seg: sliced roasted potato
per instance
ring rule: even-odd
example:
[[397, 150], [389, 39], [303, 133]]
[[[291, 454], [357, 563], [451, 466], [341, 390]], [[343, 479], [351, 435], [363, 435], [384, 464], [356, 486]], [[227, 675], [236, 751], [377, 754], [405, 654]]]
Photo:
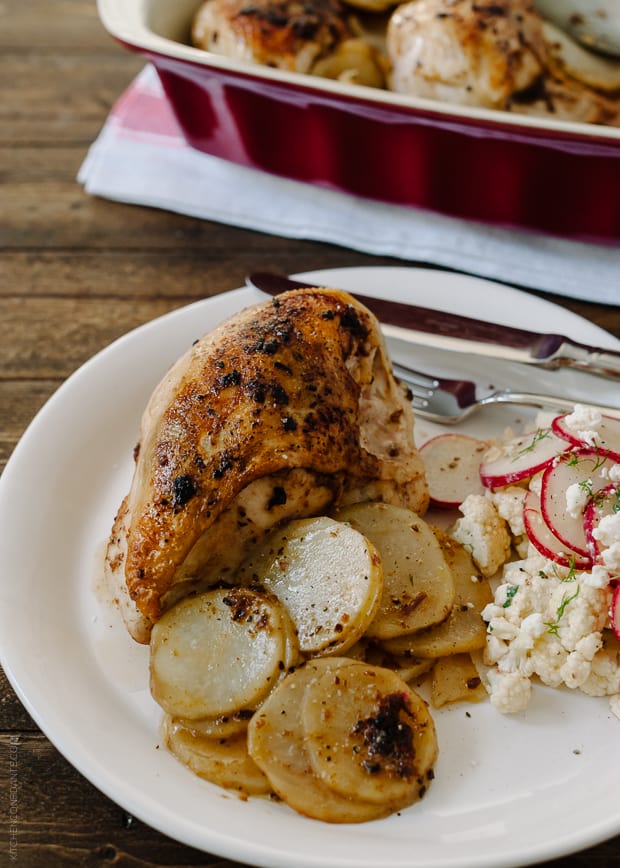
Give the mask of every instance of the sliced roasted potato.
[[378, 612], [365, 633], [370, 638], [387, 639], [408, 634], [443, 621], [451, 611], [454, 599], [454, 582], [440, 546], [430, 526], [411, 511], [388, 504], [375, 502], [352, 505], [339, 510], [334, 517], [339, 521], [348, 522], [375, 545], [381, 557], [384, 585]]
[[228, 739], [234, 736], [246, 733], [249, 721], [253, 713], [252, 709], [248, 709], [215, 717], [208, 717], [196, 719], [171, 718], [170, 725], [181, 726], [195, 734], [213, 738], [219, 738]]
[[317, 676], [309, 681], [302, 701], [301, 714], [308, 754], [314, 771], [330, 789], [344, 796], [356, 794], [358, 798], [381, 805], [390, 804], [396, 810], [418, 801], [427, 789], [438, 750], [434, 725], [425, 702], [395, 672], [344, 658], [317, 660]]
[[384, 88], [386, 79], [386, 64], [375, 48], [362, 38], [350, 38], [345, 40], [328, 56], [316, 62], [311, 71], [313, 75], [333, 79], [379, 88]]
[[237, 790], [246, 795], [257, 795], [269, 793], [271, 788], [266, 777], [248, 754], [246, 733], [228, 738], [213, 738], [193, 732], [178, 723], [173, 722], [168, 715], [164, 721], [164, 737], [167, 746], [175, 756], [197, 775], [225, 788]]
[[404, 682], [410, 682], [424, 675], [432, 669], [434, 662], [433, 658], [421, 658], [409, 653], [398, 655], [390, 654], [380, 644], [368, 643], [363, 659], [370, 664], [393, 670]]
[[326, 517], [292, 521], [268, 538], [265, 544], [241, 567], [240, 574], [245, 581], [257, 581], [278, 597], [287, 609], [296, 628], [301, 652], [308, 655], [341, 653], [350, 647], [363, 635], [378, 609], [383, 588], [383, 575], [379, 556], [373, 545], [360, 533], [350, 526]]
[[470, 555], [462, 545], [441, 531], [434, 530], [454, 579], [455, 595], [453, 607], [449, 617], [440, 624], [407, 636], [403, 636], [383, 642], [382, 646], [390, 653], [397, 655], [409, 654], [418, 657], [430, 659], [460, 653], [470, 652], [484, 647], [486, 640], [486, 625], [480, 614], [485, 606], [494, 599], [488, 580], [481, 577]]
[[487, 692], [469, 654], [458, 654], [448, 657], [440, 658], [436, 663], [433, 669], [431, 700], [433, 707], [438, 708], [446, 704], [459, 701], [480, 702], [487, 698]]
[[543, 28], [544, 34], [553, 65], [559, 67], [559, 70], [589, 86], [603, 92], [607, 92], [616, 95], [620, 90], [620, 64], [618, 60], [590, 50], [581, 45], [561, 29], [548, 21], [543, 21]]
[[214, 718], [255, 707], [267, 694], [286, 667], [291, 655], [293, 626], [283, 606], [274, 596], [244, 588], [213, 590], [194, 597], [185, 598], [167, 612], [153, 628], [151, 640], [150, 670], [151, 692], [155, 700], [171, 715], [185, 719]]
[[284, 678], [272, 692], [250, 722], [248, 729], [248, 746], [249, 754], [266, 775], [275, 793], [295, 810], [306, 816], [332, 823], [357, 823], [388, 816], [392, 809], [390, 805], [361, 801], [354, 792], [349, 796], [339, 795], [319, 779], [312, 769], [306, 749], [306, 741], [301, 719], [301, 704], [306, 688], [316, 677], [322, 660], [311, 660]]

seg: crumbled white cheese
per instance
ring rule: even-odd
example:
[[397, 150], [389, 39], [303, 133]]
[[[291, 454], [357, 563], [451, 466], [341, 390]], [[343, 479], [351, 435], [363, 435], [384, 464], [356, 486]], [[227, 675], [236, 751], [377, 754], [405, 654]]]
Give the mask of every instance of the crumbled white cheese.
[[579, 518], [583, 511], [590, 495], [592, 488], [592, 484], [591, 480], [587, 480], [584, 484], [580, 482], [569, 485], [565, 494], [567, 513], [574, 518]]
[[580, 404], [576, 404], [573, 412], [565, 417], [564, 422], [567, 428], [576, 434], [583, 441], [592, 446], [596, 445], [597, 439], [599, 434], [598, 430], [603, 420], [601, 412], [595, 409]]
[[595, 588], [604, 588], [608, 586], [612, 578], [612, 577], [606, 568], [601, 565], [594, 565], [590, 573], [584, 575], [584, 583]]
[[602, 517], [597, 526], [592, 530], [592, 535], [599, 544], [601, 551], [601, 558], [605, 566], [611, 570], [620, 570], [620, 512], [616, 512]]
[[604, 564], [608, 571], [616, 573], [620, 570], [620, 542], [616, 542], [601, 552], [601, 557]]
[[600, 542], [603, 546], [610, 546], [617, 542], [620, 542], [620, 512], [616, 512], [602, 517], [599, 522], [596, 528], [593, 529], [592, 534], [596, 540]]
[[620, 571], [620, 511], [603, 516], [596, 527], [592, 530], [592, 535], [599, 544], [601, 551], [600, 553], [602, 562], [606, 569], [611, 572], [615, 572]]
[[457, 520], [450, 535], [467, 549], [483, 575], [487, 577], [493, 576], [509, 558], [511, 546], [511, 540], [505, 520], [500, 516], [492, 502], [485, 495], [468, 495], [459, 508], [463, 517]]

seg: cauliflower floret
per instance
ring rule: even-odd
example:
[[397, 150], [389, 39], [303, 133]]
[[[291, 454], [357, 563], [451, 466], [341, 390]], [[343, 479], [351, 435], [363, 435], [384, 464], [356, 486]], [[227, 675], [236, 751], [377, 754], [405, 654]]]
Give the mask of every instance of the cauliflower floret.
[[601, 631], [605, 625], [610, 602], [610, 592], [606, 589], [593, 588], [585, 583], [576, 581], [556, 587], [550, 598], [550, 609], [555, 612], [555, 619], [552, 623], [565, 649], [570, 652], [575, 650], [579, 641], [587, 635]]
[[491, 617], [488, 622], [488, 630], [493, 633], [493, 636], [504, 641], [511, 641], [517, 638], [519, 633], [519, 629], [516, 625], [511, 623], [504, 617], [502, 615]]
[[586, 636], [578, 642], [574, 651], [569, 653], [567, 658], [561, 670], [563, 682], [570, 688], [576, 688], [582, 686], [590, 675], [592, 660], [597, 651], [602, 647], [602, 638], [600, 633], [593, 633], [588, 636]]
[[546, 630], [546, 626], [542, 623], [542, 619], [539, 613], [535, 613], [523, 622], [515, 639], [509, 642], [507, 653], [499, 660], [498, 669], [506, 672], [517, 671], [525, 675], [532, 675], [535, 670], [535, 648], [537, 641]]
[[[502, 585], [498, 586], [495, 597], [498, 603], [508, 609], [507, 617], [518, 623], [532, 613], [546, 613], [549, 601], [550, 590], [561, 582], [562, 573], [544, 557], [536, 553], [525, 560], [512, 562], [505, 567]], [[508, 595], [510, 600], [509, 604], [505, 606], [508, 601]]]
[[592, 696], [609, 696], [620, 693], [620, 646], [616, 639], [605, 638], [602, 643], [602, 647], [597, 652], [592, 659], [590, 675], [586, 681], [581, 686], [581, 690], [585, 693]]
[[530, 676], [537, 675], [544, 684], [557, 689], [564, 683], [563, 676], [563, 667], [566, 661], [567, 653], [562, 647], [560, 642], [552, 634], [547, 634], [544, 640], [539, 643], [534, 654], [530, 656], [526, 670]]
[[490, 702], [500, 713], [515, 713], [525, 710], [529, 703], [531, 695], [531, 684], [530, 679], [515, 672], [506, 673], [495, 670], [490, 670], [488, 676], [490, 691]]
[[525, 534], [525, 530], [523, 512], [523, 504], [526, 494], [526, 489], [513, 485], [493, 491], [489, 490], [486, 494], [497, 510], [499, 515], [508, 523], [512, 536], [519, 537]]
[[[481, 615], [489, 625], [484, 661], [504, 675], [515, 674], [527, 679], [536, 676], [546, 685], [556, 688], [562, 685], [591, 691], [602, 691], [601, 680], [606, 682], [605, 692], [610, 692], [609, 682], [617, 668], [617, 661], [612, 665], [602, 657], [602, 632], [606, 623], [611, 591], [607, 583], [603, 588], [591, 586], [589, 573], [576, 574], [537, 555], [527, 560], [506, 564], [502, 583], [496, 589], [493, 602], [485, 607]], [[497, 707], [509, 704], [500, 697]]]
[[511, 541], [506, 524], [488, 498], [483, 495], [469, 495], [459, 507], [463, 517], [457, 520], [451, 534], [454, 539], [464, 545], [485, 577], [491, 577], [506, 562], [510, 554]]
[[507, 653], [508, 647], [508, 643], [494, 635], [488, 635], [485, 647], [483, 651], [483, 663], [487, 666], [493, 666]]

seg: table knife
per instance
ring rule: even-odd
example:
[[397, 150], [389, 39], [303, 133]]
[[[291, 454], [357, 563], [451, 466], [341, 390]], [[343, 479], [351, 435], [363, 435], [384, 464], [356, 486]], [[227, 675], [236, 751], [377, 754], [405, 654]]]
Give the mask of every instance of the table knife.
[[[350, 293], [361, 303], [374, 313], [380, 322], [385, 336], [440, 349], [480, 355], [552, 369], [568, 367], [614, 379], [620, 379], [620, 352], [577, 342], [561, 334], [541, 333], [475, 319], [458, 314], [355, 293]], [[289, 290], [309, 287], [313, 282], [293, 280], [283, 275], [266, 272], [254, 272], [245, 277], [247, 285], [273, 296]]]

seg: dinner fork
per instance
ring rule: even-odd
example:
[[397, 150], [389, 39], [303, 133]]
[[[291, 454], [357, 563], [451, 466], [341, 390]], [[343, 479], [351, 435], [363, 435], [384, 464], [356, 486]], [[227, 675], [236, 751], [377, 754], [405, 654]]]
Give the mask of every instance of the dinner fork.
[[[555, 396], [516, 391], [511, 389], [499, 389], [479, 399], [476, 394], [477, 388], [475, 381], [442, 378], [418, 371], [395, 361], [393, 368], [395, 375], [409, 386], [412, 394], [412, 406], [418, 415], [437, 423], [452, 424], [462, 421], [476, 411], [491, 404], [507, 404], [529, 406], [545, 410], [551, 410], [561, 413], [571, 412], [577, 402]], [[604, 414], [620, 418], [620, 409], [579, 401], [578, 403], [600, 410]]]

